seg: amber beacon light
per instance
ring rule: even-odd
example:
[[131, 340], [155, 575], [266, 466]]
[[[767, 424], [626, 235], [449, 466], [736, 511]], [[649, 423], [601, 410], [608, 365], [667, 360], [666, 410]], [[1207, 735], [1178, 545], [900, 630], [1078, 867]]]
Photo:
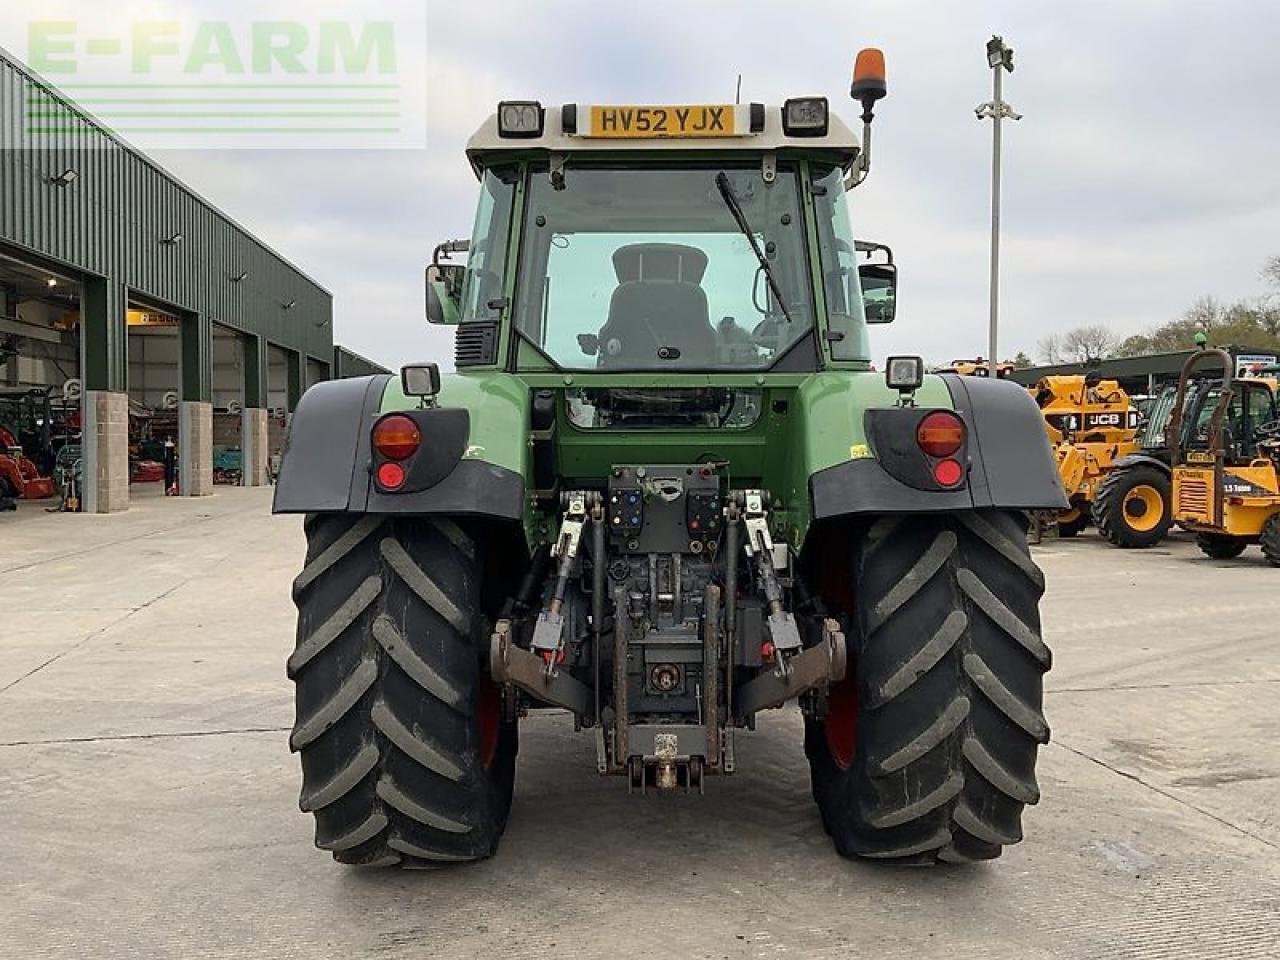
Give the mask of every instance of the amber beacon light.
[[853, 79], [850, 92], [852, 98], [861, 102], [864, 109], [863, 121], [870, 121], [874, 102], [883, 98], [887, 93], [885, 58], [883, 52], [877, 48], [865, 48], [858, 53], [855, 60]]
[[885, 59], [882, 51], [877, 48], [864, 48], [856, 55], [850, 93], [851, 97], [862, 104], [863, 136], [860, 153], [845, 183], [846, 190], [851, 190], [861, 183], [869, 174], [871, 165], [871, 134], [875, 103], [887, 95]]

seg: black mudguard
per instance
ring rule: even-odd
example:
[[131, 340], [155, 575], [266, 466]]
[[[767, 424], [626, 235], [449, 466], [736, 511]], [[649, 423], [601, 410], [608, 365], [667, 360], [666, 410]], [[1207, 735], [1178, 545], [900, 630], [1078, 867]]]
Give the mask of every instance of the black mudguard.
[[372, 481], [371, 429], [379, 417], [383, 394], [390, 377], [386, 374], [318, 383], [305, 392], [292, 418], [274, 498], [273, 513], [309, 513], [334, 512], [429, 515], [436, 514], [487, 516], [518, 521], [523, 517], [524, 483], [520, 474], [483, 461], [460, 459], [467, 443], [454, 435], [466, 418], [440, 418], [442, 424], [449, 423], [448, 437], [434, 437], [425, 429], [423, 447], [416, 456], [411, 476], [419, 490], [392, 494], [379, 492]]
[[910, 475], [897, 464], [890, 471], [879, 457], [853, 460], [816, 473], [809, 480], [815, 520], [854, 515], [905, 513], [933, 513], [986, 508], [1017, 510], [1064, 510], [1069, 507], [1039, 409], [1025, 389], [1006, 380], [943, 375], [956, 411], [968, 424], [968, 476], [966, 484], [957, 490], [931, 490], [909, 483]]

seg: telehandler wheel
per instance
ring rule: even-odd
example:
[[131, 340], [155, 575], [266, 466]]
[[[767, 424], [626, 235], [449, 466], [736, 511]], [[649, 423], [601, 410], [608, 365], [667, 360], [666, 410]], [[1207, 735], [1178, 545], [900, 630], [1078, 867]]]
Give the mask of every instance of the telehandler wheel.
[[1110, 473], [1099, 487], [1092, 509], [1093, 520], [1100, 534], [1113, 545], [1125, 548], [1147, 548], [1163, 540], [1172, 525], [1172, 495], [1170, 477], [1155, 467], [1140, 465], [1118, 469]]
[[806, 739], [815, 796], [826, 828], [840, 854], [913, 864], [991, 859], [1021, 839], [1021, 810], [1040, 799], [1034, 771], [1038, 745], [1048, 742], [1050, 730], [1042, 714], [1043, 678], [1052, 658], [1041, 638], [1038, 606], [1044, 579], [1028, 553], [1024, 515], [982, 510], [946, 517], [923, 515], [880, 519], [854, 547], [856, 629], [851, 631], [851, 673], [829, 693], [826, 717], [807, 721]]
[[303, 783], [299, 805], [316, 816], [316, 845], [347, 864], [416, 867], [486, 858], [495, 851], [510, 809], [517, 744], [516, 722], [503, 720], [499, 692], [484, 671], [486, 621], [480, 609], [479, 545], [453, 520], [319, 514], [306, 518], [307, 561], [292, 590], [299, 612], [296, 649], [288, 661], [288, 674], [296, 683], [297, 721], [290, 738], [290, 748], [301, 753]]
[[1074, 504], [1070, 510], [1059, 515], [1057, 519], [1057, 529], [1059, 538], [1073, 538], [1086, 529], [1090, 521], [1087, 505], [1083, 506]]
[[1270, 565], [1274, 567], [1280, 567], [1280, 512], [1271, 516], [1264, 525], [1261, 535], [1260, 542], [1264, 555]]
[[1202, 533], [1197, 536], [1197, 547], [1210, 558], [1224, 560], [1238, 557], [1246, 548], [1248, 544], [1247, 539], [1224, 535], [1208, 534]]

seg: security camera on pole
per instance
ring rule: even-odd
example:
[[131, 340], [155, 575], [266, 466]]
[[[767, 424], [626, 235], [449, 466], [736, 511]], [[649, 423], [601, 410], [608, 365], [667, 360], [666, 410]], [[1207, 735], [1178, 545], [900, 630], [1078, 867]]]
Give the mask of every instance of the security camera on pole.
[[988, 353], [989, 375], [993, 378], [997, 376], [998, 362], [998, 317], [1000, 212], [1002, 131], [1002, 119], [1021, 120], [1023, 115], [1017, 113], [1002, 99], [1002, 79], [1004, 71], [1013, 72], [1013, 49], [1005, 44], [1001, 36], [993, 36], [986, 46], [988, 64], [993, 72], [993, 99], [978, 106], [975, 111], [978, 120], [989, 119], [993, 121], [992, 204], [989, 341]]

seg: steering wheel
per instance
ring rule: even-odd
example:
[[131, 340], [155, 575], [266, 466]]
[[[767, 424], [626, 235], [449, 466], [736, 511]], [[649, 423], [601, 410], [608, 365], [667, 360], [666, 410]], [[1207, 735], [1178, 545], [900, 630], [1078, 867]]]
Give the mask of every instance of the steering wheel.
[[1255, 434], [1259, 437], [1267, 439], [1280, 439], [1280, 419], [1276, 419], [1259, 425], [1255, 429]]
[[751, 333], [751, 340], [754, 345], [762, 349], [772, 352], [777, 350], [782, 331], [782, 322], [772, 317], [767, 317], [759, 322]]

